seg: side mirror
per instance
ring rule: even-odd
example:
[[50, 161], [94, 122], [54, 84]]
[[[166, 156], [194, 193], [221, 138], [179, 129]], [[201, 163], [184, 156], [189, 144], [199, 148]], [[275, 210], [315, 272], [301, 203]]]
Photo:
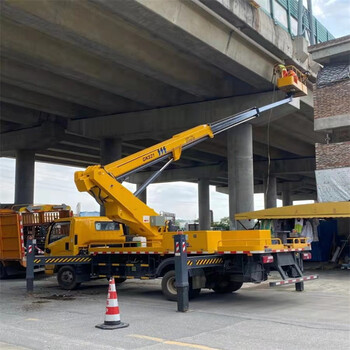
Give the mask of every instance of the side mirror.
[[51, 249], [50, 248], [46, 248], [45, 251], [47, 253], [51, 253]]

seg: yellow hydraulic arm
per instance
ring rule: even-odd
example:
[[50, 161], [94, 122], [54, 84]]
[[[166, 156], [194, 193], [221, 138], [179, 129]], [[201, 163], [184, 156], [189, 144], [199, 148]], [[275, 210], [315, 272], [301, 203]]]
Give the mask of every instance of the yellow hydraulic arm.
[[144, 188], [156, 178], [171, 162], [176, 161], [181, 157], [182, 151], [235, 126], [248, 121], [257, 117], [260, 113], [284, 104], [291, 102], [292, 96], [285, 99], [259, 108], [254, 108], [218, 121], [211, 124], [200, 125], [178, 134], [169, 139], [112, 163], [105, 166], [97, 165], [88, 167], [85, 171], [80, 171], [75, 173], [75, 182], [79, 191], [88, 191], [100, 204], [105, 206], [106, 215], [113, 220], [126, 224], [132, 232], [130, 233], [146, 237], [156, 246], [162, 239], [162, 232], [166, 231], [166, 226], [156, 221], [153, 222], [154, 217], [160, 216], [155, 211], [136, 197], [140, 190], [133, 194], [121, 184], [129, 175], [156, 163], [166, 160], [166, 164], [141, 187]]

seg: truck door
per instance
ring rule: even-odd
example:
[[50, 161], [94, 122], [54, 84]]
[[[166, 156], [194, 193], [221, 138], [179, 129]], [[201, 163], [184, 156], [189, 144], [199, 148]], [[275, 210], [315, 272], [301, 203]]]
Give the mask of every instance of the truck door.
[[46, 248], [49, 248], [46, 250], [51, 256], [72, 255], [73, 243], [70, 238], [70, 227], [71, 221], [61, 221], [53, 224], [50, 230]]

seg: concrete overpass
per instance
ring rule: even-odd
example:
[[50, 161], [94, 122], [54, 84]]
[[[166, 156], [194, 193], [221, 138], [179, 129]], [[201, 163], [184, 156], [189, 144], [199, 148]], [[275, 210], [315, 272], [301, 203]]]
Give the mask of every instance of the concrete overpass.
[[[293, 38], [264, 12], [243, 0], [228, 1], [210, 0], [119, 0], [50, 1], [3, 0], [1, 6], [1, 156], [17, 158], [15, 202], [33, 202], [34, 161], [84, 167], [93, 164], [104, 164], [148, 146], [177, 132], [201, 123], [207, 123], [254, 106], [260, 106], [282, 98], [283, 94], [275, 90], [272, 72], [275, 63], [282, 62], [313, 72], [313, 80], [317, 65], [309, 59], [306, 40], [301, 37]], [[277, 196], [283, 196], [285, 205], [293, 199], [315, 199], [314, 161], [314, 143], [323, 141], [323, 135], [314, 132], [312, 91], [310, 83], [308, 96], [261, 117], [249, 124], [242, 125], [213, 140], [185, 152], [182, 159], [173, 165], [158, 181], [199, 181], [201, 202], [206, 204], [200, 209], [202, 221], [208, 216], [209, 207], [208, 188], [209, 184], [230, 195], [230, 216], [236, 212], [252, 210], [253, 192], [268, 190], [268, 206], [275, 205]], [[134, 183], [142, 183], [151, 168], [130, 178]]]

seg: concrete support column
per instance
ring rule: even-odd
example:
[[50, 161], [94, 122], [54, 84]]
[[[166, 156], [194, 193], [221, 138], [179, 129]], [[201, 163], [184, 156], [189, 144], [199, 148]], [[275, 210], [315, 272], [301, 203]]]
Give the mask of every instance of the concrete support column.
[[271, 175], [270, 174], [269, 179], [267, 176], [264, 180], [264, 193], [265, 209], [269, 208], [273, 208], [277, 207], [277, 181], [275, 176]]
[[35, 162], [35, 152], [32, 150], [16, 150], [16, 161], [15, 184], [15, 204], [33, 204], [34, 200], [34, 184]]
[[210, 205], [209, 184], [209, 180], [207, 179], [199, 179], [198, 182], [198, 197], [199, 219], [199, 229], [202, 230], [209, 230], [211, 225]]
[[[120, 159], [122, 156], [122, 142], [120, 138], [107, 138], [101, 140], [101, 146], [100, 157], [101, 165], [106, 165]], [[100, 209], [100, 215], [103, 216], [105, 215], [105, 210], [103, 206], [101, 204]]]
[[282, 192], [282, 198], [283, 206], [288, 206], [293, 205], [293, 202], [290, 189], [288, 188], [284, 188]]
[[[147, 204], [147, 188], [145, 188], [137, 197], [143, 202], [146, 204]], [[143, 185], [140, 183], [138, 184], [137, 185], [137, 190]]]
[[106, 165], [120, 159], [122, 156], [122, 142], [120, 138], [107, 138], [102, 140], [101, 141], [101, 150], [100, 154], [101, 158], [101, 165]]
[[251, 124], [242, 124], [232, 129], [227, 132], [227, 148], [228, 170], [228, 181], [229, 207], [230, 229], [243, 229], [242, 225], [234, 220], [234, 215], [241, 212], [254, 211], [254, 185], [253, 162], [253, 149], [252, 126]]

